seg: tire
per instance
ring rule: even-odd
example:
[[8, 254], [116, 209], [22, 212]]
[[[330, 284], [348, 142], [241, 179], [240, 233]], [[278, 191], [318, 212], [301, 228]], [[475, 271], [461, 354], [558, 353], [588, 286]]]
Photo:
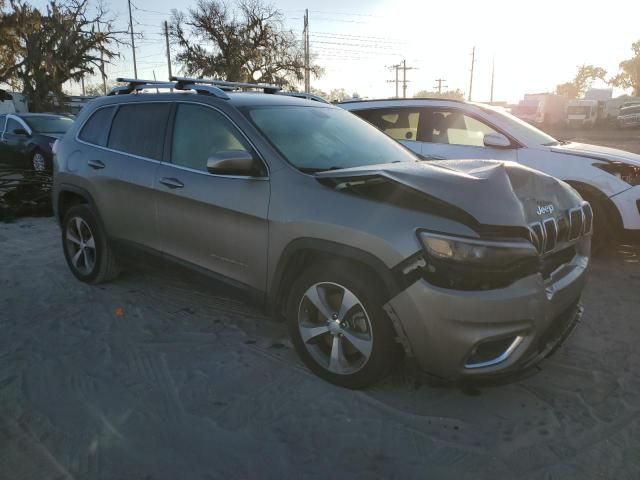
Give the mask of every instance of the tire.
[[[330, 262], [322, 265], [316, 264], [302, 273], [294, 282], [287, 302], [286, 315], [289, 332], [296, 351], [307, 367], [318, 376], [332, 383], [346, 388], [357, 389], [370, 385], [381, 379], [393, 365], [397, 351], [393, 326], [382, 307], [385, 296], [384, 290], [373, 281], [370, 273], [356, 264], [340, 262]], [[346, 305], [353, 305], [344, 315], [341, 310]]]
[[31, 158], [31, 167], [34, 171], [39, 172], [46, 172], [48, 169], [48, 163], [45, 156], [43, 152], [39, 150], [35, 150]]
[[80, 281], [91, 284], [99, 284], [116, 278], [119, 272], [117, 266], [115, 257], [110, 247], [106, 236], [98, 221], [96, 216], [89, 206], [83, 204], [71, 207], [65, 215], [62, 224], [62, 242], [65, 258], [72, 273]]
[[606, 208], [600, 200], [588, 196], [583, 198], [590, 203], [593, 211], [593, 223], [592, 250], [593, 254], [598, 255], [606, 252], [610, 246], [614, 243], [615, 235], [613, 224], [609, 219]]

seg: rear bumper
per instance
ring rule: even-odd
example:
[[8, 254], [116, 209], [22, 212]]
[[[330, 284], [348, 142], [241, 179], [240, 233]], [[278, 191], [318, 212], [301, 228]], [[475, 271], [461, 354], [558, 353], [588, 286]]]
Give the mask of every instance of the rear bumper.
[[[486, 291], [456, 291], [436, 287], [421, 279], [393, 298], [384, 307], [394, 322], [401, 338], [422, 369], [439, 377], [452, 380], [464, 377], [480, 377], [513, 373], [533, 365], [552, 353], [571, 331], [580, 317], [581, 309], [578, 302], [585, 283], [588, 267], [589, 243], [587, 239], [571, 262], [562, 266], [545, 281], [540, 273], [524, 278], [506, 288]], [[511, 345], [511, 350], [487, 362], [474, 361], [474, 352], [479, 345], [488, 345], [499, 341]]]

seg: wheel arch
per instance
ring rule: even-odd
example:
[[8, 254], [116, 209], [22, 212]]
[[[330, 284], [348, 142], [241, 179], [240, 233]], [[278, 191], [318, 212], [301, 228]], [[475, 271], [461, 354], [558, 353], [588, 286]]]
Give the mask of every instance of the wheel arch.
[[335, 260], [358, 264], [373, 274], [378, 280], [390, 298], [399, 292], [401, 282], [397, 275], [378, 258], [372, 254], [358, 248], [327, 240], [308, 238], [302, 238], [291, 241], [284, 249], [278, 260], [275, 270], [270, 282], [267, 295], [267, 308], [273, 315], [281, 316], [289, 286], [306, 266], [313, 262], [325, 259]]
[[621, 231], [623, 227], [623, 221], [619, 211], [611, 199], [599, 189], [593, 186], [583, 182], [570, 180], [565, 181], [572, 187], [586, 200], [590, 202], [598, 202], [606, 210], [608, 219], [612, 222], [612, 225], [617, 233]]
[[70, 184], [62, 184], [56, 193], [54, 205], [54, 211], [57, 221], [61, 224], [67, 211], [73, 206], [80, 204], [86, 204], [90, 206], [96, 216], [101, 228], [104, 230], [104, 226], [92, 195], [86, 189]]

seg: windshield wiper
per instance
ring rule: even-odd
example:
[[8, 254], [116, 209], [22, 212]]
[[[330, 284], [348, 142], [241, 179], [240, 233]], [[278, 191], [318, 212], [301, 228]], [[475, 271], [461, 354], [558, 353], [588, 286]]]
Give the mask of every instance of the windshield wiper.
[[304, 173], [312, 174], [325, 171], [336, 170], [340, 170], [347, 167], [332, 166], [327, 168], [307, 167], [301, 167], [298, 169]]

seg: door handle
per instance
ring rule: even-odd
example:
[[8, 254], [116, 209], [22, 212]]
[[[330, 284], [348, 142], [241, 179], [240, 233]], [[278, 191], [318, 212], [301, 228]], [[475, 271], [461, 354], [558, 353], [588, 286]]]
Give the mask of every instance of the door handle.
[[171, 189], [183, 188], [184, 184], [180, 181], [174, 178], [163, 177], [159, 182]]
[[90, 167], [97, 170], [97, 169], [101, 169], [105, 168], [105, 164], [102, 161], [98, 160], [90, 160], [87, 162]]

